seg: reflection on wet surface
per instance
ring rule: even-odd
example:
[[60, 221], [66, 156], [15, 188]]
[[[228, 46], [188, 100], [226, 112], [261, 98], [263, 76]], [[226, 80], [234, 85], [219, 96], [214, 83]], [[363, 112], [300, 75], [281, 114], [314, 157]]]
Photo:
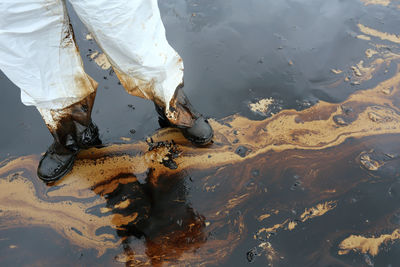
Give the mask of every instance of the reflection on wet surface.
[[[215, 36], [197, 45], [205, 60], [213, 58], [215, 65], [204, 71], [197, 70], [189, 55], [184, 55], [191, 85], [204, 80], [204, 91], [210, 95], [211, 111], [217, 119], [210, 120], [215, 130], [214, 144], [203, 148], [195, 148], [174, 129], [163, 129], [155, 132], [150, 139], [110, 145], [81, 152], [71, 174], [52, 186], [43, 185], [35, 175], [39, 155], [8, 158], [0, 163], [0, 262], [6, 266], [27, 265], [111, 265], [141, 266], [192, 265], [244, 266], [250, 263], [257, 266], [394, 266], [400, 265], [400, 107], [400, 47], [399, 34], [400, 2], [386, 1], [247, 1], [245, 13], [242, 1], [181, 1], [161, 3], [167, 25], [181, 25], [188, 34]], [[219, 68], [220, 80], [206, 79], [207, 74], [224, 64], [232, 66], [229, 73]], [[221, 86], [219, 92], [208, 92], [212, 81]], [[252, 53], [264, 45], [263, 54]], [[195, 78], [193, 68], [204, 76]], [[105, 66], [101, 59], [92, 64]], [[263, 29], [264, 35], [252, 36]], [[216, 104], [226, 94], [227, 100]]]

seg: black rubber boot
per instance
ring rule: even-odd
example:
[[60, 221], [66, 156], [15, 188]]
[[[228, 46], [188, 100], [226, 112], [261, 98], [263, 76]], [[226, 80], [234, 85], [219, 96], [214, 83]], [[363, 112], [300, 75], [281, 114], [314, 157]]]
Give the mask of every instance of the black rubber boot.
[[79, 146], [82, 149], [86, 149], [91, 147], [98, 146], [102, 144], [102, 141], [100, 140], [98, 128], [92, 121], [87, 128], [84, 130], [81, 136]]
[[64, 176], [72, 169], [75, 158], [78, 151], [72, 151], [65, 148], [61, 145], [55, 142], [48, 148], [48, 149], [41, 159], [37, 170], [37, 174], [39, 178], [43, 181], [47, 183], [53, 182], [58, 180]]
[[41, 159], [37, 170], [37, 174], [39, 178], [43, 181], [47, 183], [56, 181], [64, 176], [72, 169], [75, 158], [80, 149], [85, 149], [102, 144], [99, 138], [98, 129], [96, 125], [92, 121], [79, 135], [79, 142], [76, 142], [72, 137], [72, 135], [68, 135], [68, 139], [65, 143], [65, 145], [63, 145], [56, 140], [60, 140], [60, 138], [56, 138], [54, 142], [48, 149]]
[[207, 119], [205, 118], [193, 108], [191, 104], [181, 88], [178, 88], [173, 99], [170, 104], [170, 110], [177, 115], [178, 118], [173, 122], [166, 114], [165, 108], [163, 108], [155, 103], [156, 110], [159, 115], [159, 123], [161, 127], [174, 127], [179, 128], [184, 136], [195, 145], [200, 145], [200, 146], [209, 144], [212, 140], [213, 136], [213, 130], [209, 123]]
[[80, 149], [84, 149], [99, 145], [101, 144], [101, 140], [99, 138], [98, 129], [96, 125], [91, 122], [87, 128], [83, 131], [81, 135], [80, 142], [76, 143], [73, 139], [70, 139], [70, 143], [65, 146], [56, 141], [51, 145], [41, 159], [37, 170], [37, 174], [39, 178], [43, 181], [48, 183], [53, 182], [58, 180], [64, 176], [72, 169], [75, 158]]
[[62, 110], [55, 110], [54, 113], [57, 113], [57, 125], [53, 126], [47, 125], [54, 139], [53, 143], [42, 157], [38, 167], [37, 174], [40, 179], [47, 183], [56, 181], [63, 177], [72, 169], [75, 158], [80, 149], [84, 149], [101, 144], [97, 127], [91, 120], [91, 112], [94, 99], [94, 94], [81, 101]]

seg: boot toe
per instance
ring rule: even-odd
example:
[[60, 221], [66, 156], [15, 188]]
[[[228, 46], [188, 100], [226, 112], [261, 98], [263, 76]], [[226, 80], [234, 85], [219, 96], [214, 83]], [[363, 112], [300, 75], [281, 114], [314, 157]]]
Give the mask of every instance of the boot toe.
[[40, 162], [38, 167], [37, 174], [40, 179], [45, 182], [53, 182], [58, 180], [67, 174], [72, 168], [75, 159], [76, 153], [62, 155], [46, 152], [42, 158]]
[[197, 145], [206, 145], [211, 142], [211, 141], [213, 137], [213, 130], [209, 123], [208, 122], [204, 117], [199, 117], [195, 122], [193, 126], [192, 127], [183, 129], [182, 131], [185, 137], [193, 143]]

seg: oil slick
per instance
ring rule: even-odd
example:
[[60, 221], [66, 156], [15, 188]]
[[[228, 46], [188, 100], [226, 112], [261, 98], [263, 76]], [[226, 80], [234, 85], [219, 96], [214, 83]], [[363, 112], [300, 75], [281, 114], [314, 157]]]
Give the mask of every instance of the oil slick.
[[336, 207], [336, 201], [330, 201], [318, 204], [315, 207], [307, 208], [305, 210], [300, 216], [299, 218], [291, 219], [287, 219], [283, 222], [279, 224], [276, 224], [271, 227], [259, 229], [255, 238], [258, 239], [261, 235], [265, 235], [267, 239], [271, 237], [271, 234], [276, 233], [278, 229], [282, 229], [292, 231], [299, 223], [303, 223], [310, 219], [312, 219], [323, 215]]
[[342, 241], [339, 245], [340, 250], [338, 252], [339, 255], [345, 255], [351, 252], [351, 251], [363, 253], [368, 253], [372, 256], [376, 256], [384, 245], [387, 245], [396, 241], [400, 239], [400, 229], [397, 229], [390, 234], [383, 234], [379, 236], [375, 237], [374, 236], [370, 237], [366, 237], [358, 235], [352, 235]]
[[368, 6], [369, 5], [375, 5], [388, 6], [391, 2], [391, 0], [361, 0], [364, 4], [364, 5]]
[[[210, 120], [215, 132], [214, 143], [208, 147], [196, 148], [187, 141], [177, 129], [165, 128], [154, 133], [150, 142], [121, 138], [125, 143], [87, 150], [80, 153], [72, 171], [67, 177], [49, 187], [38, 181], [35, 172], [40, 155], [12, 158], [0, 163], [0, 229], [4, 231], [35, 226], [51, 228], [63, 238], [84, 251], [94, 251], [97, 257], [108, 260], [117, 265], [124, 262], [127, 266], [174, 265], [221, 265], [240, 260], [268, 265], [294, 266], [288, 256], [297, 249], [302, 253], [304, 264], [336, 265], [347, 262], [346, 255], [362, 253], [377, 256], [384, 247], [388, 249], [400, 239], [399, 226], [386, 220], [399, 209], [390, 205], [384, 211], [376, 210], [373, 227], [368, 225], [355, 232], [351, 225], [342, 222], [341, 214], [359, 213], [356, 204], [371, 196], [364, 191], [366, 186], [373, 191], [392, 189], [385, 197], [386, 204], [398, 201], [393, 184], [396, 177], [396, 161], [399, 157], [386, 150], [398, 150], [400, 141], [400, 70], [399, 37], [395, 34], [387, 34], [358, 23], [359, 34], [369, 45], [364, 58], [330, 70], [340, 79], [336, 86], [343, 86], [347, 80], [369, 88], [357, 91], [342, 103], [329, 103], [322, 101], [303, 111], [283, 110], [271, 117], [256, 121], [236, 114], [217, 121]], [[266, 117], [276, 99], [266, 98], [249, 104], [251, 110]], [[316, 249], [309, 251], [302, 247], [289, 247], [299, 237], [312, 236], [316, 231], [319, 235], [306, 245]], [[102, 60], [96, 61], [101, 55], [97, 51], [90, 57], [103, 68], [108, 67]], [[390, 5], [389, 1], [364, 1], [365, 5], [373, 4]], [[386, 41], [391, 42], [394, 47], [389, 47]], [[360, 221], [357, 216], [352, 223]], [[12, 250], [21, 249], [19, 245]]]
[[111, 65], [107, 57], [104, 53], [101, 53], [97, 51], [93, 51], [89, 56], [101, 69], [106, 70], [110, 69], [111, 67]]
[[253, 103], [250, 103], [249, 106], [250, 110], [256, 113], [258, 113], [265, 116], [268, 114], [269, 108], [275, 101], [271, 98], [264, 98], [266, 99], [262, 99], [257, 102]]
[[329, 202], [321, 203], [319, 204], [314, 207], [307, 209], [304, 212], [300, 217], [301, 222], [304, 222], [310, 219], [324, 215], [324, 214], [333, 209], [336, 207], [336, 202], [334, 201], [327, 201]]
[[400, 44], [400, 38], [398, 35], [384, 32], [379, 31], [364, 25], [359, 23], [358, 25], [357, 25], [360, 31], [365, 34], [365, 35], [374, 37], [379, 38], [382, 40], [386, 40], [395, 43]]
[[331, 69], [331, 72], [335, 74], [340, 74], [344, 71], [337, 69]]

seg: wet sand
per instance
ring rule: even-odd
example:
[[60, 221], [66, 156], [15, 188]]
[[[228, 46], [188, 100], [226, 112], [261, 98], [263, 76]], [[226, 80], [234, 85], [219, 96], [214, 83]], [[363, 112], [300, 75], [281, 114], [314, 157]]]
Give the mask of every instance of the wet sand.
[[[59, 182], [46, 187], [36, 176], [36, 167], [49, 137], [36, 114], [7, 116], [2, 123], [10, 122], [10, 130], [19, 133], [1, 145], [0, 180], [0, 262], [2, 266], [70, 265], [107, 266], [191, 266], [343, 266], [396, 266], [400, 264], [400, 107], [400, 2], [396, 1], [257, 1], [168, 1], [160, 3], [170, 42], [181, 53], [185, 63], [185, 89], [196, 107], [210, 116], [215, 132], [214, 144], [196, 149], [175, 129], [157, 129], [157, 119], [151, 103], [132, 97], [128, 99], [113, 74], [98, 49], [73, 15], [72, 20], [87, 72], [100, 83], [94, 117], [106, 146], [81, 152], [71, 173]], [[8, 91], [3, 109], [21, 110], [23, 105], [6, 107], [19, 101], [4, 77], [0, 82]]]

